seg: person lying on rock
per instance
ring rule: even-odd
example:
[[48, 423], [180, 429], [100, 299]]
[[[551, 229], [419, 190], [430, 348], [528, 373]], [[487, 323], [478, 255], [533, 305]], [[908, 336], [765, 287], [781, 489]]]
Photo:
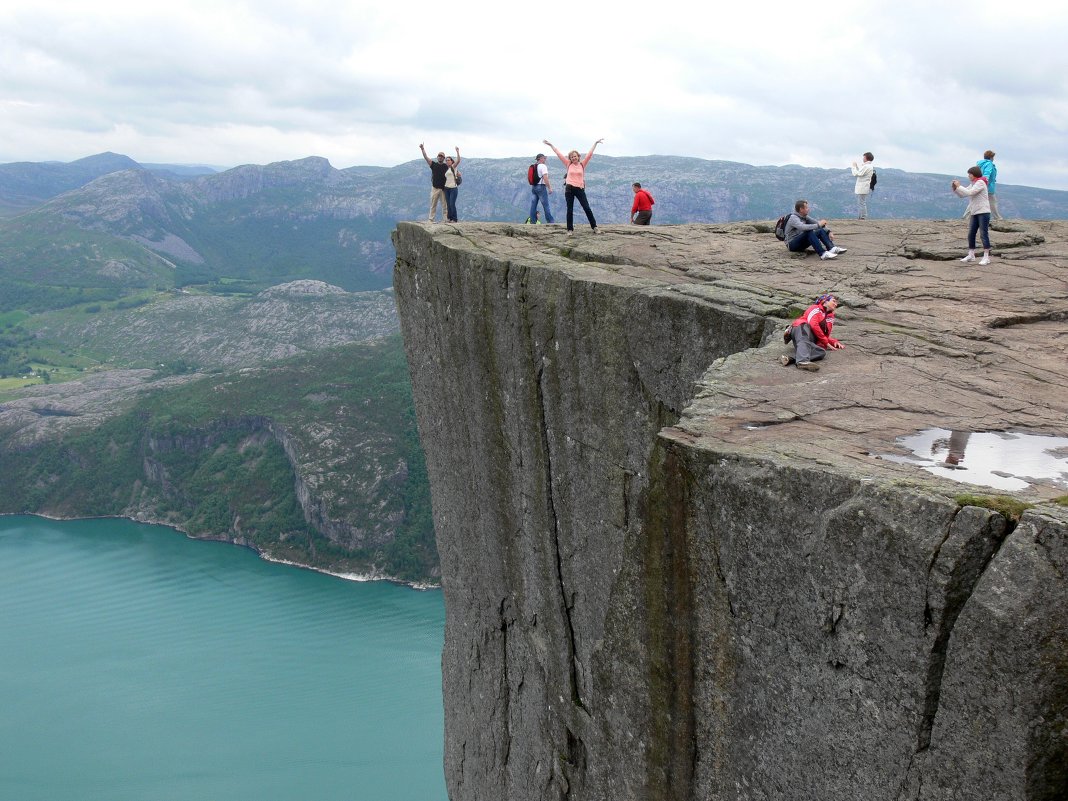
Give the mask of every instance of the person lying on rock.
[[795, 351], [794, 356], [784, 354], [779, 358], [784, 367], [795, 363], [798, 369], [817, 371], [819, 366], [816, 362], [824, 358], [828, 349], [844, 349], [845, 346], [831, 335], [835, 320], [835, 312], [840, 302], [831, 294], [822, 294], [797, 318], [793, 321], [790, 328], [784, 335], [784, 343], [793, 342]]

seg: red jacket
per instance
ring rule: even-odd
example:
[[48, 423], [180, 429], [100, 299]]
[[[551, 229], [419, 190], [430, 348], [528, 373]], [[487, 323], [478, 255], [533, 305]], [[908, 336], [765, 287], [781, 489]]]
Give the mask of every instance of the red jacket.
[[635, 192], [631, 215], [639, 211], [651, 211], [652, 207], [655, 202], [652, 196], [645, 189], [639, 189]]
[[792, 327], [796, 327], [806, 323], [810, 325], [816, 343], [822, 347], [827, 348], [838, 344], [838, 341], [830, 336], [835, 319], [833, 313], [828, 315], [821, 304], [813, 304], [806, 309], [804, 313], [793, 321]]

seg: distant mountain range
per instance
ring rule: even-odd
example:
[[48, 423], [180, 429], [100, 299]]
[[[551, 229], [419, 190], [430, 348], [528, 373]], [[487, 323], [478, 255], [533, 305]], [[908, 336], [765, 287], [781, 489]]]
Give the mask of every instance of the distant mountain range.
[[38, 205], [59, 194], [82, 186], [98, 177], [122, 170], [139, 169], [177, 178], [208, 174], [218, 171], [214, 168], [198, 165], [140, 164], [126, 156], [107, 152], [67, 163], [55, 162], [21, 162], [0, 164], [0, 216], [10, 216]]
[[[7, 216], [0, 220], [0, 309], [42, 309], [92, 299], [113, 299], [129, 291], [197, 285], [213, 291], [254, 290], [297, 279], [319, 279], [352, 291], [389, 287], [393, 255], [389, 235], [397, 220], [425, 218], [430, 174], [421, 159], [390, 168], [358, 167], [338, 170], [318, 156], [266, 165], [247, 165], [220, 172], [170, 165], [140, 165], [125, 156], [106, 153], [66, 164], [24, 163], [0, 165], [0, 207]], [[848, 171], [797, 166], [759, 167], [732, 162], [661, 156], [617, 158], [596, 155], [587, 171], [591, 204], [601, 224], [625, 223], [632, 202], [631, 183], [637, 179], [656, 196], [655, 224], [777, 218], [800, 197], [809, 198], [817, 215], [835, 218], [853, 215], [853, 180]], [[531, 196], [525, 178], [528, 159], [464, 159], [459, 218], [523, 222]], [[950, 176], [879, 169], [879, 185], [871, 203], [873, 217], [950, 218], [961, 215], [964, 203], [949, 192]], [[1000, 207], [1007, 217], [1068, 219], [1068, 192], [999, 184]], [[558, 217], [563, 217], [563, 195], [559, 190], [551, 198]], [[549, 163], [559, 188], [563, 166]]]

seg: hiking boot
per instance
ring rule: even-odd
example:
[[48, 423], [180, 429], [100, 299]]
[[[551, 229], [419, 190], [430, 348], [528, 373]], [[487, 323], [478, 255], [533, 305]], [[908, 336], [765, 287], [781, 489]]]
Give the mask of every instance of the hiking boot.
[[822, 260], [833, 259], [837, 257], [837, 254], [831, 250], [826, 250], [820, 257]]
[[970, 253], [964, 257], [959, 260], [962, 262], [971, 262], [975, 261], [975, 254]]
[[780, 358], [780, 362], [783, 367], [788, 367], [794, 360], [792, 356], [786, 355], [781, 355]]
[[808, 361], [802, 362], [797, 362], [796, 366], [800, 369], [810, 371], [817, 371], [820, 369], [818, 364]]
[[984, 255], [979, 262], [980, 266], [990, 265], [990, 259], [989, 255]]

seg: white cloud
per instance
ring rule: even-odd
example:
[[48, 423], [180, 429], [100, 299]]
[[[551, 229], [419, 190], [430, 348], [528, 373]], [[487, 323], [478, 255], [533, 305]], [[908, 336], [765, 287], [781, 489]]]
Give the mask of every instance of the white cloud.
[[0, 108], [6, 129], [0, 143], [0, 160], [72, 159], [109, 149], [143, 161], [205, 162], [226, 165], [323, 155], [337, 166], [398, 163], [418, 157], [417, 143], [488, 157], [531, 155], [545, 138], [582, 150], [602, 135], [609, 155], [676, 154], [758, 163], [844, 167], [863, 150], [875, 151], [880, 166], [932, 172], [961, 173], [987, 147], [996, 149], [1002, 181], [1068, 189], [1068, 161], [1061, 153], [1068, 135], [1068, 51], [1059, 41], [1068, 27], [1068, 10], [1028, 0], [1005, 6], [984, 0], [951, 7], [905, 0], [893, 4], [830, 0], [810, 7], [776, 0], [725, 7], [666, 0], [638, 16], [616, 0], [536, 7], [478, 0], [457, 0], [449, 4], [235, 0], [97, 0], [90, 4], [60, 0], [8, 0], [0, 10]]

